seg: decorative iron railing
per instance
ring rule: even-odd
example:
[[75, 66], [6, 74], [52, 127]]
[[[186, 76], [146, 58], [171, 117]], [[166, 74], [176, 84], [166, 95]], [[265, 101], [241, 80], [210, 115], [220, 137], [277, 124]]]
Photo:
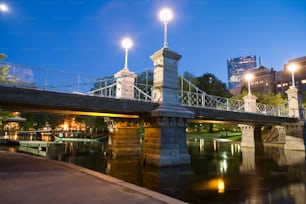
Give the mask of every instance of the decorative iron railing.
[[[210, 95], [201, 90], [196, 86], [186, 79], [180, 76], [180, 85], [181, 85], [179, 93], [179, 99], [182, 104], [189, 106], [203, 107], [208, 108], [228, 111], [247, 112], [246, 107], [251, 104], [245, 104], [245, 100], [239, 100], [228, 98], [218, 96]], [[285, 117], [289, 117], [288, 101], [280, 106], [276, 106], [264, 104], [256, 103], [256, 109], [253, 113], [276, 116]]]
[[[54, 91], [74, 93], [116, 98], [116, 88], [121, 78], [130, 77], [130, 75], [122, 76], [117, 78], [111, 77], [97, 79], [97, 77], [82, 75], [68, 72], [58, 71], [47, 69], [36, 68], [8, 63], [1, 62], [0, 67], [4, 66], [8, 68], [8, 73], [0, 78], [0, 84], [4, 84], [8, 86], [15, 86], [31, 88]], [[178, 94], [180, 103], [187, 106], [191, 106], [229, 111], [241, 112], [245, 112], [250, 109], [246, 108], [249, 104], [245, 104], [245, 101], [236, 99], [210, 95], [200, 89], [188, 80], [180, 76], [179, 79], [179, 89]], [[299, 113], [300, 117], [305, 115], [305, 110], [289, 110], [288, 106], [289, 102], [288, 101], [280, 106], [275, 106], [257, 103], [256, 106], [256, 110], [250, 112], [254, 113], [275, 116], [288, 117], [294, 117]], [[134, 97], [129, 99], [133, 100], [152, 101], [152, 87], [153, 78], [148, 79], [148, 68], [145, 72], [135, 73], [146, 77], [144, 84], [135, 82], [133, 86]]]

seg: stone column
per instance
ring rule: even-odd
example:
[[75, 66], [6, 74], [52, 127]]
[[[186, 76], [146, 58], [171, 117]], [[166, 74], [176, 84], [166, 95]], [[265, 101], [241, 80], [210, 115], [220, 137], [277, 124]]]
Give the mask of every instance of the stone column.
[[288, 99], [289, 113], [289, 117], [291, 117], [300, 118], [299, 109], [300, 105], [299, 107], [298, 93], [298, 89], [295, 87], [290, 87], [286, 92]]
[[108, 152], [111, 156], [115, 157], [128, 156], [141, 156], [140, 141], [138, 134], [138, 128], [139, 126], [138, 119], [116, 118], [108, 119], [110, 118], [105, 118], [106, 123], [107, 122], [109, 130], [108, 147]]
[[249, 112], [257, 112], [256, 107], [256, 101], [257, 97], [253, 95], [247, 95], [243, 97], [244, 101], [244, 111]]
[[239, 124], [238, 126], [240, 127], [242, 134], [241, 143], [241, 147], [255, 147], [254, 134], [254, 130], [255, 126], [251, 125]]
[[150, 116], [145, 118], [144, 129], [143, 163], [158, 166], [167, 166], [183, 164], [190, 164], [190, 156], [187, 149], [186, 138], [186, 124], [187, 118], [191, 118], [195, 115], [181, 106], [179, 102], [178, 93], [179, 88], [178, 85], [178, 75], [177, 68], [178, 62], [181, 57], [178, 53], [172, 51], [167, 48], [163, 48], [152, 55], [151, 58], [154, 64], [153, 102], [159, 103], [159, 105], [156, 109], [152, 111]]
[[116, 96], [117, 98], [121, 98], [134, 99], [134, 90], [135, 78], [137, 77], [135, 73], [130, 71], [129, 70], [128, 68], [124, 68], [117, 73], [113, 76], [118, 79], [116, 79]]
[[[240, 124], [237, 126], [239, 126], [242, 132], [241, 145], [241, 147], [255, 147], [254, 132], [255, 126], [253, 125]], [[243, 97], [244, 101], [244, 111], [249, 112], [256, 112], [256, 101], [257, 97], [253, 95], [247, 95]]]
[[287, 125], [286, 134], [286, 142], [284, 148], [286, 150], [298, 150], [305, 151], [306, 149], [305, 134], [306, 136], [305, 124], [306, 122], [301, 120], [297, 123], [293, 124], [289, 124]]
[[152, 95], [153, 93], [153, 102], [156, 102], [164, 104], [172, 104], [179, 105], [178, 88], [178, 72], [177, 70], [178, 62], [182, 56], [177, 53], [172, 51], [167, 48], [164, 48], [151, 55], [151, 59], [153, 60], [154, 66], [154, 71], [153, 90]]

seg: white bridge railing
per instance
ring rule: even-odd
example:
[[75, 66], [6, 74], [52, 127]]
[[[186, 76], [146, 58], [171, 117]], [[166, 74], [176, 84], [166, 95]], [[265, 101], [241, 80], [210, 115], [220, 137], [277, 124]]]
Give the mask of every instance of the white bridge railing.
[[[132, 75], [125, 75], [127, 76], [116, 77], [118, 78], [111, 77], [103, 79], [98, 80], [95, 84], [96, 89], [90, 90], [92, 91], [87, 92], [87, 94], [91, 95], [107, 97], [118, 98], [117, 95], [117, 86], [120, 82], [122, 84], [121, 79], [126, 77], [130, 77]], [[133, 90], [134, 96], [133, 98], [127, 98], [129, 99], [145, 101], [151, 101], [151, 94], [152, 86], [151, 86], [147, 84], [139, 83], [135, 82], [133, 86]]]
[[[249, 105], [247, 103], [246, 105], [244, 100], [239, 100], [231, 98], [220, 97], [220, 96], [209, 95], [205, 92], [201, 90], [196, 86], [186, 79], [180, 76], [180, 85], [181, 85], [179, 93], [179, 99], [182, 104], [189, 106], [208, 108], [227, 111], [246, 112], [245, 107]], [[267, 115], [285, 117], [289, 117], [288, 101], [280, 106], [276, 106], [264, 104], [256, 103], [256, 113]]]
[[[118, 78], [110, 77], [99, 79], [96, 77], [88, 76], [72, 73], [38, 68], [1, 62], [0, 67], [4, 66], [9, 67], [9, 71], [4, 77], [0, 70], [0, 85], [25, 87], [52, 91], [82, 94], [87, 95], [92, 95], [104, 97], [111, 97], [116, 98], [116, 87], [119, 82], [120, 84], [120, 78], [128, 77], [130, 76], [123, 76]], [[210, 95], [199, 89], [199, 88], [183, 77], [179, 77], [179, 100], [182, 105], [207, 108], [226, 111], [245, 112], [247, 104], [242, 100], [240, 100]], [[135, 100], [148, 101], [152, 101], [152, 86], [153, 78], [148, 79], [148, 70], [146, 70], [146, 74], [140, 73], [146, 78], [140, 83], [136, 81], [133, 87], [134, 97], [129, 99]], [[289, 111], [293, 111], [288, 109], [288, 101], [280, 106], [275, 106], [257, 103], [256, 106], [256, 113], [260, 114], [285, 117], [289, 117]]]

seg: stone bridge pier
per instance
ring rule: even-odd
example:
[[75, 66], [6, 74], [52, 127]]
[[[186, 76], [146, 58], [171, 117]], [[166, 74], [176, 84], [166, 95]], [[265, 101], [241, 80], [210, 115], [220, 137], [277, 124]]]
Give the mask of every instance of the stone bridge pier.
[[[306, 131], [305, 120], [303, 119], [303, 115], [301, 111], [302, 107], [301, 102], [298, 96], [298, 91], [295, 87], [291, 87], [286, 91], [288, 98], [288, 104], [289, 112], [288, 110], [289, 117], [300, 118], [298, 122], [294, 124], [282, 124], [274, 125], [271, 130], [267, 137], [265, 142], [271, 142], [275, 144], [283, 144], [285, 149], [290, 150], [298, 150], [305, 151], [306, 147]], [[242, 134], [241, 147], [254, 147], [258, 148], [258, 144], [263, 143], [261, 140], [261, 126], [249, 123], [247, 124], [239, 124]], [[250, 95], [244, 96], [245, 111], [252, 112], [256, 112], [256, 96]]]
[[[242, 134], [241, 143], [241, 147], [250, 147], [254, 148], [255, 146], [255, 139], [254, 134], [255, 128], [255, 124], [239, 124], [238, 126], [240, 127]], [[253, 95], [249, 94], [250, 95], [246, 95], [243, 99], [244, 99], [244, 103], [245, 111], [252, 112], [256, 112], [256, 101], [257, 97]]]
[[107, 151], [112, 157], [137, 156], [139, 157], [141, 153], [139, 133], [139, 119], [118, 118], [114, 118], [110, 119], [109, 118], [105, 118], [105, 122], [108, 124], [109, 132], [108, 144]]
[[[112, 156], [118, 157], [121, 156], [138, 156], [142, 155], [142, 163], [156, 166], [166, 166], [186, 164], [190, 164], [190, 156], [188, 152], [186, 141], [186, 136], [187, 118], [194, 118], [194, 113], [189, 111], [181, 106], [179, 102], [179, 90], [177, 65], [181, 55], [166, 48], [162, 48], [151, 56], [154, 64], [154, 75], [152, 97], [154, 102], [158, 104], [157, 108], [150, 113], [138, 119], [117, 118], [107, 119], [108, 126], [110, 131], [109, 136], [108, 149]], [[131, 98], [134, 96], [133, 85], [135, 77], [129, 70], [124, 69], [115, 74], [118, 77], [128, 74], [130, 79], [120, 80], [116, 92], [117, 98]], [[143, 151], [141, 155], [139, 132], [139, 126], [140, 120], [144, 122], [144, 136]]]
[[190, 156], [187, 149], [186, 138], [187, 119], [193, 117], [195, 114], [185, 109], [180, 105], [178, 91], [179, 90], [177, 65], [181, 55], [166, 48], [163, 48], [155, 53], [151, 56], [154, 64], [153, 98], [153, 102], [159, 103], [159, 105], [156, 109], [152, 111], [150, 116], [146, 117], [144, 121], [144, 144], [142, 158], [143, 156], [143, 163], [158, 166], [167, 166], [185, 164], [190, 164]]

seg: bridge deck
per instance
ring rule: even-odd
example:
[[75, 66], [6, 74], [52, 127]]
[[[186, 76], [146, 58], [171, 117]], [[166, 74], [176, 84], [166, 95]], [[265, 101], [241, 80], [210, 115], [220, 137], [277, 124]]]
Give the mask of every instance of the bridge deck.
[[[98, 96], [94, 96], [79, 94], [55, 92], [36, 89], [0, 86], [0, 106], [4, 109], [15, 111], [39, 111], [60, 113], [73, 114], [89, 113], [90, 112], [122, 114], [128, 114], [140, 116], [146, 115], [150, 115], [153, 110], [157, 108], [159, 104], [147, 101], [141, 101], [126, 99], [111, 98]], [[219, 110], [199, 107], [182, 106], [195, 113], [195, 117], [199, 119], [207, 120], [228, 121], [245, 123], [270, 124], [293, 123], [297, 122], [298, 118], [279, 117], [248, 112], [240, 112]]]

